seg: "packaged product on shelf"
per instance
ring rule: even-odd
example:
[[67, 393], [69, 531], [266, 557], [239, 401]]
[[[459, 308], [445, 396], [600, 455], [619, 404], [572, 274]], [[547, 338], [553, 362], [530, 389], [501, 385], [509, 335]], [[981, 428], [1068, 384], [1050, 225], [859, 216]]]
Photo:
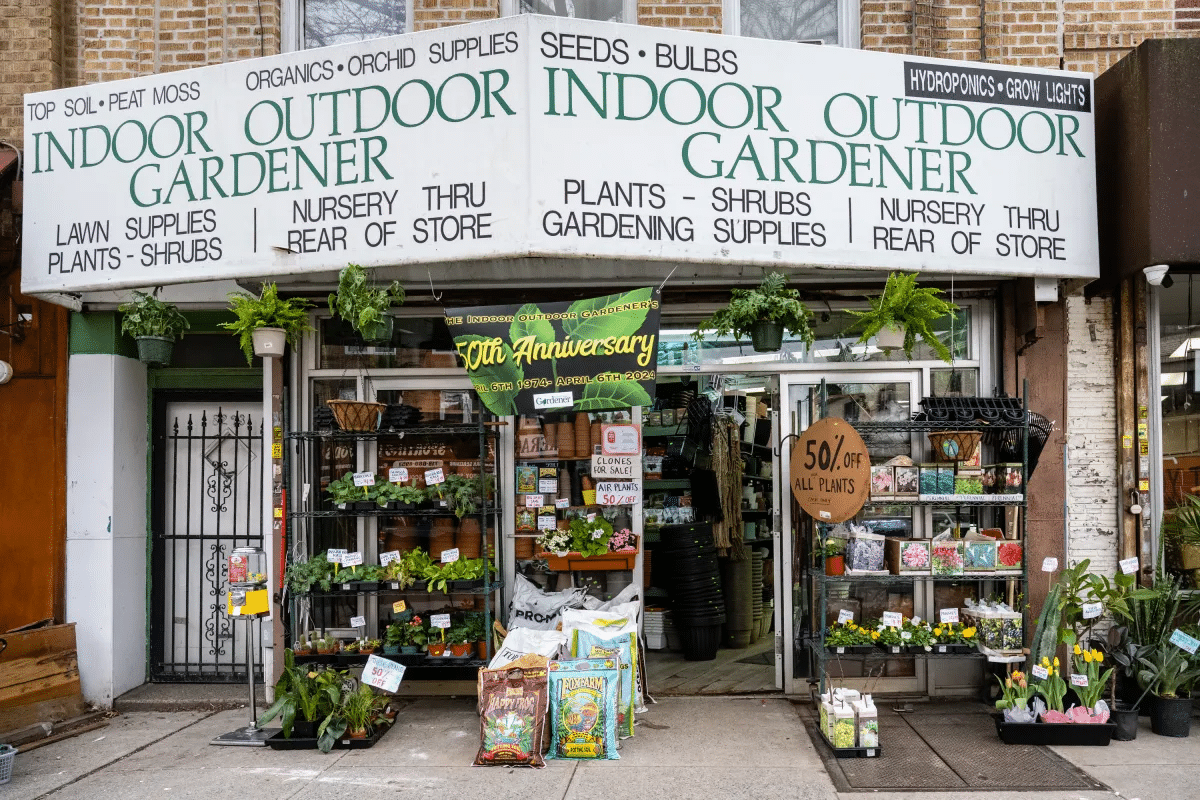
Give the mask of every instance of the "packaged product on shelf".
[[997, 465], [996, 485], [998, 492], [1005, 494], [1023, 494], [1023, 467], [1021, 463], [1007, 463]]
[[894, 467], [895, 479], [895, 496], [899, 498], [916, 498], [919, 494], [919, 479], [920, 467], [911, 465], [898, 465]]
[[550, 702], [550, 715], [552, 724], [550, 758], [619, 759], [616, 743], [618, 710], [617, 705], [620, 688], [619, 671], [616, 660], [600, 658], [550, 662], [548, 671]]
[[510, 627], [521, 627], [542, 630], [552, 630], [558, 627], [562, 619], [563, 609], [584, 607], [587, 594], [583, 588], [570, 588], [557, 592], [545, 592], [522, 575], [516, 574], [514, 584], [513, 595], [509, 605], [508, 619]]
[[939, 478], [938, 465], [934, 463], [923, 463], [918, 466], [919, 472], [919, 495], [933, 495], [939, 493]]
[[850, 571], [863, 572], [876, 572], [884, 570], [885, 562], [885, 536], [867, 532], [860, 526], [852, 526], [853, 532], [847, 543], [845, 558], [846, 569]]
[[819, 714], [819, 729], [824, 737], [828, 740], [832, 741], [832, 732], [833, 710], [832, 697], [831, 692], [827, 690], [826, 692], [821, 693], [818, 704]]
[[870, 492], [872, 499], [893, 497], [895, 493], [894, 482], [894, 468], [889, 465], [875, 465], [871, 467], [870, 480]]
[[968, 600], [966, 614], [977, 627], [980, 644], [986, 649], [1001, 652], [1020, 652], [1023, 646], [1023, 619], [1021, 613], [1013, 610], [1005, 604], [977, 603]]
[[834, 715], [833, 734], [831, 740], [835, 748], [842, 749], [855, 747], [857, 742], [855, 715], [853, 707], [850, 703], [839, 703], [834, 706]]
[[1021, 541], [1001, 540], [996, 543], [996, 571], [1003, 573], [1020, 573], [1023, 563], [1023, 545]]
[[996, 483], [996, 465], [986, 465], [982, 468], [981, 481], [983, 488], [985, 494], [993, 494], [997, 492]]
[[965, 572], [990, 572], [995, 571], [997, 562], [997, 542], [992, 539], [980, 536], [976, 538], [968, 536], [964, 543], [964, 554], [963, 558]]
[[931, 545], [931, 571], [933, 575], [946, 576], [962, 575], [964, 571], [963, 552], [963, 541], [951, 538], [948, 532], [944, 532], [933, 538]]
[[955, 473], [954, 484], [954, 494], [959, 495], [984, 495], [984, 490], [982, 479], [982, 471], [974, 470], [967, 471], [961, 469]]
[[886, 542], [886, 560], [889, 571], [893, 574], [930, 574], [931, 568], [930, 541], [923, 539], [906, 539], [888, 538]]
[[532, 494], [537, 493], [538, 486], [537, 485], [538, 471], [536, 467], [529, 465], [519, 465], [516, 469], [516, 492], [519, 494]]
[[856, 720], [857, 746], [870, 748], [879, 746], [879, 730], [878, 713], [870, 694], [866, 694], [854, 706]]
[[532, 667], [523, 669], [482, 670], [480, 681], [480, 728], [481, 744], [473, 764], [484, 766], [521, 766], [544, 767], [542, 747], [548, 702], [547, 668]]

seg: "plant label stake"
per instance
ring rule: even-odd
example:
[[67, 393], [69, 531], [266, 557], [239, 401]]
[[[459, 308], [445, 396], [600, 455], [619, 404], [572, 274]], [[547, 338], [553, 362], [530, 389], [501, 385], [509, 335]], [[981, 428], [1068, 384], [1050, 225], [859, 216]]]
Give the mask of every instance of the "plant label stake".
[[380, 554], [380, 565], [385, 566], [394, 561], [399, 561], [401, 557], [397, 549], [392, 551], [388, 551]]
[[1092, 619], [1097, 618], [1102, 614], [1103, 608], [1103, 604], [1099, 602], [1092, 602], [1082, 604], [1082, 617], [1085, 619]]
[[1139, 568], [1139, 560], [1136, 556], [1119, 561], [1119, 566], [1123, 574], [1132, 574], [1137, 572]]
[[360, 635], [365, 631], [361, 630], [366, 628], [366, 620], [364, 616], [353, 616], [350, 622], [352, 627], [360, 629]]
[[843, 609], [839, 611], [838, 620], [838, 624], [845, 624], [854, 620], [854, 612], [847, 609]]
[[940, 623], [959, 623], [959, 609], [956, 608], [939, 609], [939, 619]]
[[1084, 674], [1071, 673], [1070, 680], [1071, 685], [1083, 688], [1089, 687], [1088, 676]]
[[1055, 557], [1048, 557], [1044, 559], [1042, 566], [1042, 571], [1049, 573], [1055, 572], [1058, 568], [1058, 559]]
[[1179, 629], [1175, 629], [1170, 638], [1170, 642], [1193, 656], [1200, 645], [1200, 641]]
[[889, 627], [899, 627], [903, 624], [902, 615], [900, 612], [885, 611], [882, 615], [882, 625]]
[[361, 552], [358, 551], [354, 552], [349, 552], [344, 554], [341, 562], [343, 566], [348, 566], [353, 568], [363, 563], [363, 557]]
[[1031, 671], [1034, 677], [1043, 680], [1047, 679], [1049, 677], [1049, 673], [1047, 669], [1040, 665], [1034, 665]]
[[441, 551], [440, 559], [443, 564], [447, 564], [455, 562], [459, 559], [460, 553], [458, 548], [449, 549]]
[[393, 603], [392, 609], [394, 614], [399, 614], [404, 612], [407, 608], [406, 601], [400, 600]]
[[401, 467], [394, 467], [389, 469], [389, 481], [393, 483], [400, 483], [408, 480], [409, 476], [407, 468]]

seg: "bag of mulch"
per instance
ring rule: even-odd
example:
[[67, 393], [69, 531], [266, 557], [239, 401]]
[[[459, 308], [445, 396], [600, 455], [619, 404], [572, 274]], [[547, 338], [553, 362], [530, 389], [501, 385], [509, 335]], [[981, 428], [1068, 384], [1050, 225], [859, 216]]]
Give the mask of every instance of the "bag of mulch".
[[570, 649], [572, 655], [577, 658], [611, 658], [617, 661], [620, 677], [620, 693], [618, 699], [618, 732], [621, 737], [634, 736], [635, 686], [635, 677], [637, 661], [637, 640], [635, 632], [619, 633], [610, 637], [603, 637], [589, 630], [573, 629], [571, 633]]
[[533, 582], [518, 573], [515, 579], [513, 595], [509, 605], [508, 624], [510, 628], [526, 628], [538, 630], [555, 630], [560, 624], [562, 611], [567, 608], [583, 608], [587, 596], [585, 588], [572, 588], [557, 592], [544, 592]]
[[615, 658], [550, 661], [548, 671], [552, 731], [549, 757], [580, 759], [617, 759], [617, 703], [620, 690], [620, 672]]
[[481, 711], [480, 722], [481, 745], [473, 764], [483, 766], [519, 766], [544, 767], [543, 746], [548, 698], [547, 669], [539, 667], [481, 671], [480, 706]]

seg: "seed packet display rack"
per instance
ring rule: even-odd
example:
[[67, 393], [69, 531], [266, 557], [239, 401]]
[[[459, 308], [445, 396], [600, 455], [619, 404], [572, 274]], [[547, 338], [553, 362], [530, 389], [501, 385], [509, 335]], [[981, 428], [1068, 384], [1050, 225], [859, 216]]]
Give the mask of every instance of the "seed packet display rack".
[[[958, 575], [908, 574], [865, 574], [825, 575], [821, 559], [806, 559], [812, 588], [816, 594], [816, 613], [813, 634], [805, 640], [812, 654], [819, 691], [828, 691], [830, 662], [861, 661], [866, 669], [892, 659], [953, 660], [985, 660], [995, 663], [1021, 663], [1026, 656], [986, 652], [979, 645], [966, 652], [942, 652], [906, 647], [899, 653], [878, 646], [841, 648], [843, 652], [824, 647], [827, 630], [830, 587], [860, 583], [884, 586], [908, 586], [914, 589], [935, 582], [979, 585], [981, 591], [992, 584], [1003, 583], [1009, 603], [1024, 592], [1028, 577], [1028, 553], [1026, 549], [1019, 574], [966, 573]], [[1026, 548], [1025, 525], [1029, 468], [1029, 413], [1026, 399], [1020, 400], [1021, 422], [939, 421], [917, 420], [880, 423], [856, 423], [855, 428], [869, 446], [874, 441], [897, 441], [897, 434], [908, 434], [903, 439], [906, 448], [918, 437], [917, 448], [926, 447], [927, 434], [950, 431], [975, 431], [1000, 437], [1017, 437], [1021, 454], [1021, 486], [1025, 491], [1018, 495], [997, 494], [981, 497], [891, 498], [868, 499], [867, 505], [907, 505], [932, 508], [954, 508], [956, 517], [963, 508], [992, 507], [1003, 513], [1010, 508], [1017, 508], [1015, 528], [1018, 540]], [[821, 739], [839, 757], [865, 757], [882, 755], [882, 748], [835, 748], [822, 734]], [[831, 528], [806, 518], [810, 544], [816, 531]], [[1022, 630], [1026, 636], [1029, 631], [1028, 611], [1022, 607]]]
[[[500, 471], [495, 469], [499, 435], [498, 423], [481, 420], [478, 424], [420, 425], [398, 429], [356, 432], [338, 430], [298, 431], [286, 434], [297, 446], [304, 463], [310, 470], [316, 461], [315, 448], [328, 443], [347, 445], [357, 450], [355, 463], [362, 464], [365, 454], [359, 444], [376, 444], [384, 438], [401, 438], [410, 442], [436, 442], [439, 437], [478, 436], [478, 474], [496, 480], [495, 491], [481, 491], [477, 512], [463, 516], [479, 519], [480, 553], [485, 565], [482, 586], [451, 589], [454, 595], [482, 596], [484, 608], [472, 607], [484, 614], [485, 631], [490, 631], [497, 616], [496, 597], [503, 584], [502, 549], [494, 547], [495, 557], [490, 557], [489, 538], [500, 530], [499, 510], [495, 498], [500, 496]], [[324, 494], [315, 481], [301, 509], [289, 512], [289, 552], [292, 558], [306, 558], [314, 553], [312, 522], [323, 519], [338, 518], [348, 519], [402, 517], [424, 520], [457, 517], [448, 506], [441, 505], [430, 508], [323, 508]], [[317, 588], [292, 597], [292, 642], [301, 635], [297, 605], [310, 600], [313, 629], [324, 636], [331, 622], [328, 610], [330, 599], [364, 597], [397, 600], [428, 599], [447, 601], [445, 611], [450, 611], [450, 592], [428, 591], [423, 583], [402, 590], [397, 582], [377, 582], [376, 588], [343, 588], [343, 584], [332, 584], [330, 592]], [[428, 657], [417, 663], [406, 663], [406, 678], [456, 679], [473, 678], [476, 670], [490, 661], [494, 650], [492, 637], [487, 635], [487, 658]], [[311, 658], [317, 664], [324, 660], [341, 667], [365, 664], [368, 655]], [[299, 531], [304, 531], [305, 551], [302, 555], [290, 544]], [[386, 627], [385, 614], [380, 610], [379, 628]]]

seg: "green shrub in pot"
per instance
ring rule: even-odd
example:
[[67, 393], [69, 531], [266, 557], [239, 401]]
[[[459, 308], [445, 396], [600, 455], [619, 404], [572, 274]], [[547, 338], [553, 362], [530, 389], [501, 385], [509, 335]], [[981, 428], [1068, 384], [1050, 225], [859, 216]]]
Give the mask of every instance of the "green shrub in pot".
[[183, 336], [190, 327], [190, 323], [173, 303], [160, 300], [153, 295], [135, 290], [132, 299], [117, 308], [123, 313], [121, 332], [136, 339], [138, 346], [139, 360], [151, 364], [166, 365], [170, 363], [174, 340]]
[[339, 272], [338, 290], [328, 296], [329, 310], [345, 321], [367, 341], [390, 341], [393, 326], [391, 317], [387, 312], [393, 305], [398, 306], [405, 302], [405, 293], [398, 280], [381, 287], [372, 285], [365, 270], [358, 264], [349, 264]]
[[799, 337], [809, 346], [813, 345], [814, 335], [811, 326], [812, 312], [799, 300], [799, 291], [787, 288], [787, 279], [781, 272], [766, 273], [758, 287], [748, 290], [732, 289], [730, 303], [699, 324], [693, 337], [698, 343], [704, 340], [704, 331], [710, 330], [718, 337], [732, 335], [737, 341], [747, 336], [751, 337], [755, 351], [763, 352], [779, 351], [784, 331]]
[[239, 345], [247, 359], [247, 364], [252, 363], [255, 352], [254, 336], [256, 331], [271, 329], [282, 331], [284, 340], [295, 347], [301, 336], [312, 329], [308, 321], [307, 310], [313, 305], [302, 298], [280, 299], [276, 283], [264, 283], [258, 296], [245, 292], [233, 292], [229, 294], [230, 308], [236, 318], [233, 322], [221, 323], [221, 327], [231, 331], [239, 337]]

